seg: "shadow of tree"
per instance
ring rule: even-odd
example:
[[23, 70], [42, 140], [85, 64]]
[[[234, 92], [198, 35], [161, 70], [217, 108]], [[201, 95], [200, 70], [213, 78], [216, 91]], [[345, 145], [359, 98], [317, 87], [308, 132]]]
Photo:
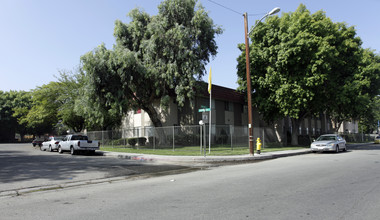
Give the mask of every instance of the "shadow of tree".
[[367, 144], [359, 144], [351, 145], [347, 145], [349, 150], [380, 150], [380, 144], [373, 144], [369, 143], [371, 144], [365, 143]]
[[87, 156], [89, 155], [78, 155], [72, 156], [66, 153], [62, 154], [43, 152], [33, 155], [29, 155], [19, 151], [0, 151], [0, 182], [8, 186], [0, 187], [0, 191], [16, 187], [10, 185], [15, 184], [22, 185], [22, 187], [29, 187], [39, 185], [49, 185], [55, 183], [63, 183], [82, 180], [134, 175], [149, 173], [153, 173], [163, 171], [180, 169], [184, 166], [167, 165], [161, 166], [141, 162], [122, 159], [101, 157], [101, 155]]

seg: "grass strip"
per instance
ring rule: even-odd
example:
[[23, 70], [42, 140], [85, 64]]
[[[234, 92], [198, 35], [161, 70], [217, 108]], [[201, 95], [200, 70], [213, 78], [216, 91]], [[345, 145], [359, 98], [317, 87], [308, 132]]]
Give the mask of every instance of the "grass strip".
[[[200, 156], [204, 155], [204, 151], [201, 152], [200, 146], [194, 147], [184, 147], [172, 149], [155, 149], [133, 148], [122, 146], [105, 146], [100, 148], [100, 150], [104, 151], [117, 152], [128, 153], [145, 154], [177, 156]], [[230, 147], [212, 147], [210, 154], [207, 146], [206, 151], [206, 155], [211, 156], [219, 156], [238, 155], [242, 155], [249, 154], [249, 150], [247, 147], [243, 148], [235, 148], [231, 149]], [[309, 147], [304, 146], [300, 146], [294, 147], [281, 147], [265, 148], [261, 150], [262, 153], [269, 152], [279, 151], [292, 150], [304, 149]]]

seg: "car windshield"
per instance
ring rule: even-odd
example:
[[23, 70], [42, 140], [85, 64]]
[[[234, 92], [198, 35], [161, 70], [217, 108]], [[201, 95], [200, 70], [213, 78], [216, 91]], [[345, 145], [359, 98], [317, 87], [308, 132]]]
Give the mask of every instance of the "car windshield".
[[323, 141], [332, 140], [336, 140], [336, 136], [321, 136], [316, 140], [319, 141]]

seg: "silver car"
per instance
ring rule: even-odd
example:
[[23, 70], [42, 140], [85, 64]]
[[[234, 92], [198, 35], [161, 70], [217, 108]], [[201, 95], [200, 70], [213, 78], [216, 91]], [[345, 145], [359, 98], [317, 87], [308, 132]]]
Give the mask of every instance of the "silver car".
[[58, 150], [58, 145], [61, 140], [62, 142], [63, 137], [58, 137], [50, 136], [48, 140], [42, 143], [42, 146], [39, 148], [43, 151], [48, 150], [51, 152], [55, 150]]
[[310, 147], [312, 152], [323, 151], [330, 151], [339, 152], [340, 150], [345, 151], [347, 150], [346, 141], [340, 135], [334, 134], [327, 134], [321, 136], [312, 143]]

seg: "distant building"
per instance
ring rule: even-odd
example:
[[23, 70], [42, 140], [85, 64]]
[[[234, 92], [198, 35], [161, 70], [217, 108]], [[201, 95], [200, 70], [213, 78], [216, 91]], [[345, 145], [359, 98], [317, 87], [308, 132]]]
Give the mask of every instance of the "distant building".
[[[245, 95], [235, 90], [216, 85], [212, 85], [212, 95], [211, 118], [212, 126], [224, 125], [228, 125], [236, 127], [247, 127], [248, 123], [248, 108], [245, 99]], [[187, 100], [182, 108], [179, 108], [172, 97], [168, 108], [163, 109], [157, 101], [156, 108], [161, 118], [162, 123], [164, 127], [169, 126], [174, 126], [197, 125], [202, 118], [203, 113], [198, 110], [205, 107], [209, 108], [210, 101], [206, 83], [197, 91], [194, 100]], [[291, 125], [291, 121], [288, 117], [278, 121], [274, 124], [267, 124], [262, 118], [256, 108], [253, 108], [253, 120], [254, 136], [259, 135], [256, 130], [259, 128], [264, 131], [267, 137], [273, 139], [272, 141], [283, 142], [287, 141], [289, 144], [292, 131]], [[318, 117], [307, 118], [300, 124], [299, 131], [299, 136], [318, 136], [321, 134], [333, 132], [332, 126], [327, 115], [322, 114]], [[153, 126], [148, 114], [141, 109], [136, 111], [130, 111], [124, 119], [122, 124], [122, 128], [134, 128], [134, 136], [150, 136], [145, 132]], [[351, 122], [346, 122], [342, 124], [343, 132], [347, 131], [353, 133], [358, 132], [357, 123]], [[212, 132], [216, 132], [214, 128]]]

